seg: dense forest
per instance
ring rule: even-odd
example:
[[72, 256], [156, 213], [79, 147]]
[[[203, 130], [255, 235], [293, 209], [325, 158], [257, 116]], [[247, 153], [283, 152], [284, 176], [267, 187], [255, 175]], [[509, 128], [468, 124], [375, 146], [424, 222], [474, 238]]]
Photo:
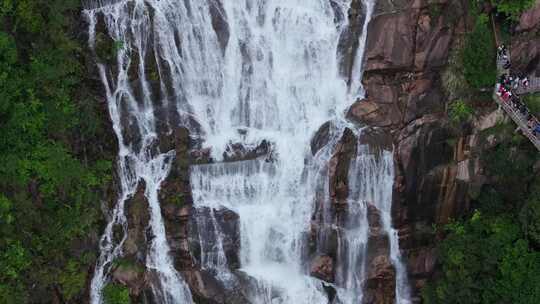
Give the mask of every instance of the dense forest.
[[97, 253], [94, 245], [102, 215], [100, 207], [110, 186], [115, 143], [108, 134], [107, 114], [92, 94], [92, 81], [87, 81], [86, 61], [79, 27], [81, 6], [78, 0], [25, 0], [21, 1], [1, 0], [0, 7], [2, 26], [0, 33], [0, 131], [0, 303], [45, 303], [69, 301], [80, 303], [88, 278], [88, 271], [94, 263]]
[[[0, 304], [39, 303], [84, 303], [88, 297], [88, 285], [97, 256], [97, 245], [104, 222], [104, 210], [114, 199], [114, 162], [117, 143], [112, 134], [105, 102], [91, 55], [87, 51], [84, 23], [81, 19], [81, 5], [79, 0], [0, 0], [0, 137]], [[438, 239], [438, 269], [421, 294], [425, 303], [500, 303], [535, 304], [540, 298], [540, 195], [539, 154], [525, 137], [515, 133], [510, 121], [486, 131], [486, 136], [494, 134], [501, 139], [497, 146], [483, 155], [482, 160], [489, 175], [496, 176], [496, 182], [483, 187], [473, 200], [472, 210], [443, 227], [432, 227]], [[456, 87], [467, 88], [447, 109], [458, 133], [476, 113], [476, 107], [490, 101], [491, 96], [477, 90], [492, 86], [496, 79], [495, 52], [489, 18], [477, 7], [484, 2], [471, 0], [471, 17], [474, 25], [465, 38], [465, 45], [455, 59], [456, 69], [464, 72]], [[533, 4], [532, 0], [495, 0], [503, 29], [510, 28], [523, 11]], [[112, 285], [104, 291], [107, 304], [130, 304], [128, 290]], [[540, 112], [540, 96], [530, 96], [527, 101], [530, 108]]]

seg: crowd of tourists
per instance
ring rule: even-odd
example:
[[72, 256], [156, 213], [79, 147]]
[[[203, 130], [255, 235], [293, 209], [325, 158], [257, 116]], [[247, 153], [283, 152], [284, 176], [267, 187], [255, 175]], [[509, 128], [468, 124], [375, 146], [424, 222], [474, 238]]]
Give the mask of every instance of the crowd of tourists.
[[527, 88], [529, 85], [529, 81], [528, 77], [518, 72], [512, 71], [510, 61], [506, 47], [503, 45], [498, 47], [498, 59], [502, 61], [503, 68], [508, 72], [503, 73], [498, 80], [496, 89], [496, 93], [504, 103], [509, 105], [527, 122], [527, 126], [534, 136], [540, 139], [540, 122], [530, 111], [522, 100], [517, 92], [518, 88]]

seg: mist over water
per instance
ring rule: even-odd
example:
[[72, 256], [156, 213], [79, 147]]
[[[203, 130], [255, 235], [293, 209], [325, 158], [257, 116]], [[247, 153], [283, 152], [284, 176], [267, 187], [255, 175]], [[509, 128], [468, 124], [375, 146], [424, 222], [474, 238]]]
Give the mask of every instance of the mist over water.
[[[122, 255], [123, 240], [114, 240], [113, 231], [118, 226], [127, 231], [125, 203], [137, 190], [137, 185], [144, 180], [146, 198], [150, 207], [150, 229], [153, 235], [146, 259], [146, 266], [158, 279], [153, 281], [152, 290], [157, 303], [193, 303], [190, 290], [182, 277], [173, 266], [158, 198], [159, 187], [169, 173], [174, 151], [163, 153], [157, 149], [161, 134], [180, 126], [187, 127], [194, 138], [202, 140], [202, 148], [209, 148], [215, 163], [191, 166], [190, 177], [195, 209], [211, 211], [195, 213], [201, 242], [200, 267], [210, 271], [226, 286], [234, 283], [239, 273], [250, 278], [249, 300], [253, 303], [330, 303], [324, 285], [332, 285], [337, 291], [336, 303], [360, 303], [363, 296], [368, 241], [367, 202], [372, 203], [380, 211], [384, 229], [389, 234], [391, 259], [397, 273], [396, 304], [409, 304], [406, 274], [401, 260], [396, 232], [392, 229], [390, 212], [392, 199], [393, 169], [392, 153], [386, 151], [375, 157], [360, 144], [349, 170], [350, 189], [348, 204], [354, 228], [340, 231], [335, 284], [327, 284], [309, 275], [307, 239], [318, 193], [323, 192], [328, 204], [328, 163], [345, 129], [350, 127], [358, 137], [362, 131], [344, 119], [347, 109], [364, 91], [361, 83], [363, 57], [374, 0], [363, 0], [365, 21], [360, 32], [351, 80], [340, 75], [341, 52], [338, 48], [340, 38], [349, 25], [347, 17], [351, 2], [346, 0], [129, 0], [96, 2], [84, 11], [89, 23], [89, 44], [94, 50], [100, 41], [98, 30], [104, 31], [119, 44], [113, 64], [99, 63], [98, 67], [105, 89], [113, 126], [119, 142], [118, 168], [121, 186], [119, 197], [100, 243], [101, 252], [91, 286], [91, 304], [102, 304], [101, 292], [108, 280], [108, 271], [113, 260]], [[225, 234], [214, 214], [221, 209], [231, 210], [239, 216], [240, 242], [240, 270], [232, 269], [223, 248]], [[264, 142], [271, 144], [272, 158], [258, 158], [233, 162], [222, 162], [224, 154], [237, 143], [250, 150]], [[326, 122], [330, 122], [329, 141], [313, 156], [309, 144], [317, 130]], [[157, 72], [152, 75], [148, 67], [153, 64]]]

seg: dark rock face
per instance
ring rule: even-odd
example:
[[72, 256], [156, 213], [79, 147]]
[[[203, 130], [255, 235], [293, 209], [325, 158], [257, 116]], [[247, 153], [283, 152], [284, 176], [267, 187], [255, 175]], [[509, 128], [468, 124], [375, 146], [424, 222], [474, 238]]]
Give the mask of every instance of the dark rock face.
[[311, 149], [312, 155], [316, 155], [318, 151], [328, 143], [330, 139], [330, 134], [331, 122], [327, 122], [321, 126], [317, 132], [316, 132], [311, 141]]
[[217, 279], [215, 272], [205, 268], [205, 266], [201, 261], [201, 253], [205, 252], [206, 258], [216, 255], [214, 242], [217, 238], [216, 232], [219, 231], [227, 264], [232, 274], [239, 266], [240, 235], [238, 215], [232, 211], [227, 209], [213, 210], [209, 208], [202, 208], [196, 209], [193, 205], [189, 175], [189, 167], [194, 160], [192, 148], [195, 144], [186, 128], [177, 128], [170, 132], [161, 139], [163, 151], [175, 150], [176, 154], [169, 176], [163, 183], [159, 193], [159, 197], [166, 230], [167, 237], [175, 267], [182, 274], [189, 286], [196, 303], [223, 304], [248, 303], [245, 295], [240, 292], [245, 289], [238, 286], [243, 282], [235, 277], [226, 286], [223, 282]]
[[219, 210], [215, 210], [205, 207], [197, 210], [193, 209], [189, 225], [189, 231], [190, 249], [196, 261], [201, 265], [201, 251], [205, 252], [206, 256], [216, 257], [218, 253], [216, 252], [215, 243], [216, 239], [221, 238], [222, 246], [227, 262], [227, 266], [231, 271], [240, 268], [239, 252], [240, 248], [240, 237], [239, 216], [234, 212], [225, 208]]
[[[394, 188], [393, 225], [398, 229], [401, 249], [407, 264], [414, 302], [420, 302], [419, 290], [432, 275], [436, 264], [436, 254], [434, 250], [436, 239], [431, 224], [442, 224], [468, 210], [470, 197], [487, 179], [482, 173], [478, 147], [490, 147], [495, 139], [484, 139], [479, 135], [480, 131], [492, 125], [493, 115], [487, 112], [460, 133], [448, 123], [446, 112], [446, 97], [442, 87], [441, 72], [447, 63], [450, 48], [455, 37], [463, 32], [466, 21], [464, 17], [465, 9], [460, 1], [445, 0], [437, 1], [378, 1], [373, 21], [369, 24], [364, 80], [367, 96], [365, 100], [357, 101], [351, 108], [348, 114], [350, 120], [378, 131], [388, 134], [391, 140], [376, 139], [382, 134], [367, 134], [359, 140], [366, 143], [378, 142], [387, 143], [382, 145], [394, 150], [396, 177]], [[395, 272], [385, 253], [389, 243], [377, 230], [375, 211], [370, 207], [370, 224], [369, 255], [367, 268], [366, 299], [367, 303], [393, 303]], [[432, 14], [433, 8], [439, 9], [443, 14]]]
[[147, 244], [146, 233], [150, 216], [148, 210], [149, 206], [146, 198], [144, 194], [145, 188], [144, 183], [141, 181], [137, 191], [133, 197], [126, 202], [126, 211], [128, 227], [127, 236], [123, 246], [125, 257], [144, 264], [146, 255]]
[[[437, 214], [439, 218], [445, 218], [464, 210], [467, 206], [454, 206], [454, 201], [463, 201], [463, 197], [459, 198], [452, 197], [459, 193], [463, 194], [467, 191], [457, 191], [460, 186], [456, 180], [457, 167], [452, 164], [454, 157], [454, 148], [448, 140], [452, 137], [451, 131], [438, 121], [442, 118], [434, 116], [420, 119], [415, 121], [402, 131], [396, 153], [399, 158], [400, 172], [403, 177], [404, 190], [402, 194], [409, 203], [409, 221], [417, 221], [421, 218]], [[441, 189], [439, 185], [453, 180], [457, 183], [446, 189]], [[433, 202], [440, 202], [443, 206], [438, 206]], [[467, 187], [463, 182], [462, 187]]]
[[350, 9], [347, 17], [349, 26], [343, 31], [339, 41], [338, 48], [340, 51], [340, 69], [341, 75], [345, 77], [350, 83], [352, 75], [353, 69], [355, 64], [356, 50], [358, 49], [359, 39], [362, 33], [362, 28], [365, 21], [365, 13], [363, 9], [362, 1], [358, 0], [352, 0]]
[[378, 128], [366, 128], [362, 130], [359, 139], [359, 143], [363, 145], [367, 145], [372, 153], [377, 154], [377, 152], [386, 151], [393, 151], [393, 139], [391, 134], [382, 129]]
[[216, 33], [221, 47], [224, 53], [227, 46], [229, 40], [230, 34], [229, 26], [227, 22], [227, 17], [224, 10], [223, 5], [220, 0], [210, 1], [210, 13], [212, 17], [212, 25]]
[[364, 78], [364, 83], [367, 93], [367, 99], [356, 102], [350, 109], [348, 114], [348, 118], [361, 124], [389, 129], [396, 129], [402, 127], [409, 122], [426, 114], [431, 113], [444, 111], [443, 95], [440, 86], [439, 76], [435, 73], [426, 73], [398, 72], [393, 74], [371, 73], [366, 74]]
[[519, 23], [516, 28], [517, 35], [512, 36], [511, 44], [512, 48], [510, 53], [513, 67], [517, 70], [525, 71], [528, 74], [535, 74], [537, 77], [540, 76], [540, 38], [537, 33], [540, 29], [540, 3], [537, 3], [534, 7], [525, 12], [521, 17]]
[[234, 144], [234, 143], [229, 144], [226, 149], [223, 156], [224, 157], [224, 161], [229, 162], [255, 159], [259, 157], [266, 156], [267, 160], [272, 160], [272, 145], [268, 141], [264, 140], [255, 147], [246, 147], [245, 145], [238, 143]]
[[348, 174], [351, 160], [356, 153], [357, 139], [352, 130], [347, 128], [343, 133], [342, 137], [335, 149], [335, 152], [328, 165], [329, 169], [329, 186], [330, 198], [335, 208], [342, 209], [345, 207], [347, 198], [349, 193], [348, 182]]
[[173, 149], [176, 153], [169, 175], [162, 183], [161, 188], [158, 194], [167, 235], [167, 239], [173, 255], [174, 266], [179, 270], [193, 269], [196, 265], [189, 249], [188, 234], [188, 225], [192, 210], [192, 200], [191, 189], [189, 179], [189, 168], [188, 153], [191, 141], [188, 130], [184, 128], [177, 128], [160, 141], [171, 144], [166, 150]]

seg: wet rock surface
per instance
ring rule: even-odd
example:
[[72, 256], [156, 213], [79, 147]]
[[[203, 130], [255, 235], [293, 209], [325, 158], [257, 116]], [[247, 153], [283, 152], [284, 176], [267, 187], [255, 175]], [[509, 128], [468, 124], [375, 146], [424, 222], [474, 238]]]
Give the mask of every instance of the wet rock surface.
[[346, 128], [343, 133], [343, 134], [334, 151], [334, 153], [328, 165], [329, 169], [329, 186], [330, 198], [333, 205], [337, 210], [343, 210], [346, 206], [346, 202], [349, 193], [348, 182], [348, 175], [351, 159], [356, 155], [357, 139], [352, 130]]
[[349, 26], [343, 32], [340, 37], [338, 48], [340, 51], [340, 72], [348, 81], [350, 83], [355, 63], [356, 55], [359, 44], [359, 40], [362, 33], [362, 28], [366, 19], [364, 8], [361, 0], [352, 0], [348, 15], [343, 17], [348, 19]]
[[126, 202], [126, 211], [128, 228], [126, 240], [124, 241], [123, 248], [125, 257], [144, 264], [146, 256], [147, 246], [146, 230], [148, 225], [150, 215], [148, 210], [149, 206], [146, 198], [144, 194], [145, 188], [144, 183], [141, 182], [135, 195]]
[[335, 273], [334, 270], [334, 263], [333, 259], [329, 256], [317, 256], [311, 263], [310, 272], [311, 276], [318, 278], [327, 282], [333, 282]]
[[369, 236], [368, 240], [367, 263], [365, 289], [365, 293], [363, 303], [389, 304], [394, 303], [395, 297], [396, 276], [394, 267], [390, 259], [390, 246], [388, 237], [383, 228], [380, 216], [380, 212], [373, 205], [369, 204], [368, 208]]
[[312, 155], [316, 155], [318, 151], [322, 148], [329, 142], [330, 138], [330, 134], [331, 122], [325, 122], [319, 129], [315, 134], [312, 139], [311, 142], [311, 149]]
[[[227, 263], [227, 267], [232, 271], [238, 269], [240, 265], [239, 250], [240, 252], [240, 238], [239, 215], [229, 209], [223, 208], [217, 210], [206, 207], [201, 207], [197, 209], [192, 209], [192, 216], [190, 217], [189, 230], [190, 251], [197, 262], [201, 265], [202, 259], [201, 255], [204, 253], [206, 260], [209, 256], [215, 260], [219, 253], [218, 251], [222, 250]], [[216, 240], [220, 237], [222, 248], [216, 248]]]

